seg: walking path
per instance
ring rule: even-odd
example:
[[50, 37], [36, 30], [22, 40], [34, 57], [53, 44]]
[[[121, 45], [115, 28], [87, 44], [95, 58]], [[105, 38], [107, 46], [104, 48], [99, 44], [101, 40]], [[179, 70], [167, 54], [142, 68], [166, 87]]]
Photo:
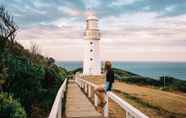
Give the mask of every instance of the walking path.
[[67, 93], [67, 98], [66, 109], [65, 113], [67, 118], [102, 118], [101, 114], [96, 111], [94, 107], [85, 95], [81, 90], [77, 84], [73, 81], [69, 81]]

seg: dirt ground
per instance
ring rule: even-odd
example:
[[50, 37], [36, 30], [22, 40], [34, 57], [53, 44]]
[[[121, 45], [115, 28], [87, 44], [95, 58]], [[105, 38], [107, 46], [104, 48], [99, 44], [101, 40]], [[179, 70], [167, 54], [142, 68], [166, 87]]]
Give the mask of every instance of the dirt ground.
[[[177, 94], [160, 90], [151, 88], [150, 87], [140, 86], [132, 84], [127, 84], [123, 82], [115, 81], [113, 88], [114, 92], [141, 111], [145, 113], [147, 115], [152, 118], [186, 118], [186, 95], [184, 94]], [[124, 115], [124, 112], [121, 113], [121, 108], [116, 104], [111, 101], [109, 104], [111, 106], [110, 109], [110, 116], [114, 118], [119, 118]], [[86, 79], [96, 84], [100, 85], [104, 83], [104, 80], [99, 77], [86, 77]], [[134, 100], [126, 98], [123, 94], [123, 93], [127, 93], [127, 95], [129, 95], [141, 100], [143, 104], [144, 103], [147, 104], [148, 102], [148, 106], [144, 106], [144, 105], [139, 103]], [[149, 106], [150, 104], [150, 108]]]

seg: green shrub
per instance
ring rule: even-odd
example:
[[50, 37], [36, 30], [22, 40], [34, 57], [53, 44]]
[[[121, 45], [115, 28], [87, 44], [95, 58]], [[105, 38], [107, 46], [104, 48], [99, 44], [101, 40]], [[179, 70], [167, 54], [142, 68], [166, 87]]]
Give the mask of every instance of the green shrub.
[[78, 68], [76, 69], [75, 69], [71, 71], [70, 72], [70, 73], [75, 74], [77, 72], [81, 72], [79, 73], [83, 72], [83, 68]]
[[161, 75], [160, 80], [161, 85], [164, 85], [164, 81], [165, 83], [166, 88], [169, 88], [166, 90], [178, 90], [184, 92], [186, 92], [186, 81], [177, 79], [173, 77], [169, 76], [162, 76]]
[[1, 91], [0, 96], [0, 118], [26, 118], [26, 113], [19, 102], [17, 100], [13, 99], [14, 98], [6, 93], [2, 93]]

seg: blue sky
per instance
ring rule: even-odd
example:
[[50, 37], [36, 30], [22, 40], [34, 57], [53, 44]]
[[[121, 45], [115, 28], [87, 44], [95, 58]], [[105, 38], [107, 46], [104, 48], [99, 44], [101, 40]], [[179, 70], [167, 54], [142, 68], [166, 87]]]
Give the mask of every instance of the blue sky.
[[19, 26], [19, 32], [18, 30], [17, 40], [27, 48], [30, 47], [31, 42], [36, 42], [40, 47], [40, 51], [45, 55], [54, 57], [58, 60], [80, 60], [84, 57], [80, 53], [83, 49], [83, 33], [85, 25], [85, 15], [89, 7], [96, 13], [99, 18], [99, 24], [102, 35], [101, 44], [102, 59], [107, 60], [107, 59], [111, 60], [144, 61], [186, 61], [186, 0], [1, 0], [0, 5], [4, 5], [11, 15], [13, 15], [16, 22]]

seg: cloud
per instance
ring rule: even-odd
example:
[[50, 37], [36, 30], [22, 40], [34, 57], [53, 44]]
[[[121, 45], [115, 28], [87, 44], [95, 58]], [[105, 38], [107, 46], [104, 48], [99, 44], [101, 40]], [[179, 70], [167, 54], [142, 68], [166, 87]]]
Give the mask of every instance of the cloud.
[[175, 6], [173, 5], [171, 6], [169, 6], [164, 9], [168, 12], [171, 12], [175, 10]]
[[[177, 50], [180, 46], [179, 51], [185, 50], [186, 41], [185, 38], [186, 36], [184, 32], [186, 31], [186, 26], [184, 26], [185, 22], [182, 21], [183, 19], [186, 15], [174, 17], [175, 18], [155, 18], [156, 14], [147, 13], [139, 13], [143, 15], [140, 15], [146, 18], [145, 20], [142, 19], [138, 21], [132, 20], [141, 17], [137, 15], [140, 14], [138, 13], [136, 14], [132, 14], [128, 17], [125, 15], [118, 17], [112, 17], [104, 19], [102, 19], [102, 27], [104, 27], [104, 29], [102, 35], [103, 38], [107, 39], [111, 46], [114, 45], [118, 47], [123, 47], [127, 46], [132, 48], [138, 46], [138, 49], [143, 48], [147, 49], [147, 52], [149, 47], [155, 47], [159, 49], [161, 49], [162, 46], [165, 51], [170, 51], [170, 46], [173, 50]], [[105, 42], [106, 44], [106, 39]]]
[[[148, 13], [143, 12], [139, 13], [136, 13], [129, 15], [124, 14], [119, 17], [113, 16], [101, 19], [100, 26], [101, 31], [102, 35], [100, 43], [101, 43], [102, 59], [123, 60], [133, 60], [137, 59], [144, 60], [168, 60], [175, 61], [175, 59], [181, 61], [186, 60], [186, 56], [184, 56], [186, 52], [186, 47], [185, 49], [186, 42], [185, 38], [186, 26], [183, 25], [186, 15], [173, 17], [157, 18], [157, 13]], [[58, 26], [53, 23], [47, 26], [46, 25], [25, 29], [24, 29], [18, 33], [18, 37], [23, 44], [26, 44], [26, 47], [29, 47], [30, 40], [36, 41], [42, 48], [42, 52], [46, 55], [54, 56], [59, 60], [71, 60], [76, 59], [80, 60], [84, 57], [80, 54], [83, 50], [84, 42], [84, 38], [83, 36], [85, 21], [80, 21], [73, 19], [65, 19], [65, 18], [55, 22]], [[141, 16], [146, 18], [138, 21], [135, 21]], [[179, 56], [179, 59], [174, 58]], [[111, 56], [112, 57], [108, 57], [107, 54]], [[140, 54], [142, 56], [136, 56]], [[62, 53], [61, 57], [59, 55]]]
[[100, 7], [100, 6], [103, 1], [104, 0], [82, 0], [84, 3], [86, 7], [86, 9], [95, 9], [96, 7]]
[[148, 13], [148, 12], [152, 13], [152, 12], [156, 13], [161, 17], [167, 17], [171, 16], [172, 17], [180, 15], [184, 15], [186, 12], [186, 1], [184, 0], [179, 0], [179, 2], [176, 0], [163, 0], [165, 1], [159, 0], [53, 0], [55, 1], [47, 0], [13, 0], [9, 1], [5, 0], [1, 0], [2, 3], [7, 9], [15, 18], [16, 22], [22, 27], [31, 26], [45, 23], [45, 24], [53, 22], [61, 18], [62, 17], [67, 17], [67, 18], [75, 16], [78, 20], [83, 18], [83, 13], [88, 9], [86, 8], [91, 8], [95, 10], [100, 18], [108, 17], [113, 16], [119, 16], [123, 14], [129, 14], [139, 12], [144, 12]]
[[75, 17], [80, 16], [82, 15], [81, 11], [80, 11], [77, 9], [73, 9], [66, 7], [59, 7], [59, 9], [63, 11], [65, 15], [72, 16], [77, 16]]
[[139, 0], [113, 0], [110, 5], [111, 6], [115, 6], [115, 7], [119, 6], [128, 5], [138, 1], [141, 1]]
[[99, 25], [101, 32], [101, 47], [102, 59], [121, 60], [169, 60], [173, 61], [177, 60], [182, 61], [186, 61], [186, 41], [185, 37], [186, 27], [186, 0], [180, 0], [159, 0], [53, 0], [55, 1], [47, 0], [11, 0], [11, 2], [7, 0], [1, 1], [14, 17], [20, 28], [20, 29], [17, 35], [17, 40], [27, 48], [30, 46], [30, 42], [34, 41], [38, 43], [44, 55], [56, 57], [57, 60], [80, 60], [83, 58], [82, 53], [84, 44], [83, 35], [85, 27], [85, 21], [84, 14], [87, 8], [92, 8], [97, 14], [100, 19]]

